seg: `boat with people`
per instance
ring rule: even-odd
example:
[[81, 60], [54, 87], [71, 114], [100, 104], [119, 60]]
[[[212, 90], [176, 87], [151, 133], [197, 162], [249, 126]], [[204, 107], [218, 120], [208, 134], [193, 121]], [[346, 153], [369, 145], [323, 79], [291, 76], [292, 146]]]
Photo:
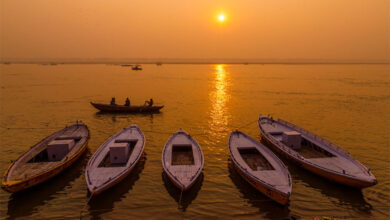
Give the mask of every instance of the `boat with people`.
[[279, 119], [275, 120], [271, 117], [260, 115], [258, 121], [258, 125], [262, 136], [262, 140], [279, 153], [305, 169], [313, 173], [338, 183], [357, 188], [364, 188], [377, 184], [377, 180], [370, 170], [352, 157], [347, 151], [333, 143], [315, 134], [286, 121]]
[[287, 167], [283, 163], [272, 151], [262, 144], [256, 141], [244, 133], [239, 131], [235, 131], [230, 134], [228, 146], [231, 159], [236, 170], [246, 181], [259, 191], [271, 199], [282, 205], [287, 205], [292, 189], [292, 183], [290, 174]]
[[134, 70], [139, 71], [137, 70], [142, 70], [142, 69], [141, 65], [137, 65], [139, 64], [132, 66], [132, 70]]
[[114, 112], [121, 113], [119, 112], [126, 113], [149, 113], [158, 112], [165, 106], [163, 105], [153, 105], [153, 99], [148, 100], [150, 101], [145, 101], [145, 105], [130, 105], [130, 101], [127, 97], [126, 102], [124, 105], [119, 105], [115, 103], [115, 98], [112, 98], [111, 103], [109, 104], [103, 104], [91, 102], [90, 101], [91, 105], [102, 112]]
[[117, 133], [105, 141], [92, 156], [88, 162], [85, 171], [85, 176], [89, 192], [93, 195], [96, 195], [101, 193], [118, 183], [131, 173], [131, 172], [139, 161], [144, 152], [145, 142], [145, 138], [143, 133], [137, 125], [133, 124]]
[[166, 143], [163, 150], [162, 155], [162, 162], [163, 168], [168, 177], [174, 184], [177, 187], [182, 191], [185, 191], [191, 188], [191, 187], [196, 181], [200, 175], [202, 171], [204, 163], [204, 158], [203, 153], [199, 145], [194, 138], [180, 128], [176, 133], [172, 135]]
[[60, 173], [76, 161], [87, 148], [87, 144], [90, 137], [88, 127], [81, 122], [77, 122], [74, 125], [67, 127], [48, 136], [33, 146], [25, 153], [12, 163], [6, 171], [2, 181], [2, 188], [9, 192], [16, 192], [27, 189], [44, 182]]

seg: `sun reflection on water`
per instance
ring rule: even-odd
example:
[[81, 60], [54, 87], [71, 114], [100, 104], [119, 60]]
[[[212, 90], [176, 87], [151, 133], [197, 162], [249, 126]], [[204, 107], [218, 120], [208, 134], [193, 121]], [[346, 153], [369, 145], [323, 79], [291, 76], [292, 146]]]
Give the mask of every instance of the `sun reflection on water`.
[[228, 130], [228, 123], [230, 116], [227, 110], [227, 102], [229, 101], [230, 95], [228, 91], [230, 85], [229, 76], [225, 65], [219, 64], [221, 65], [215, 65], [214, 77], [212, 80], [212, 89], [209, 96], [211, 102], [210, 123], [210, 130], [215, 137], [219, 137]]

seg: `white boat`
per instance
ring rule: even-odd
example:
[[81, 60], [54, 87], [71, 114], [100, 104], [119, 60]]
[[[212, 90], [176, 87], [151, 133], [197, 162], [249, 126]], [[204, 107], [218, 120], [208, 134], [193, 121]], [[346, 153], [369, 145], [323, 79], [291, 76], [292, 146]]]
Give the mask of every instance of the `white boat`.
[[262, 139], [271, 147], [282, 155], [296, 163], [300, 166], [309, 171], [333, 181], [346, 185], [358, 188], [365, 188], [377, 184], [377, 180], [370, 170], [349, 155], [347, 151], [315, 134], [312, 133], [295, 125], [280, 119], [276, 120], [260, 115], [258, 122], [259, 127], [262, 135]]
[[60, 173], [76, 161], [83, 153], [87, 148], [89, 137], [89, 131], [87, 126], [81, 122], [77, 122], [76, 124], [65, 128], [45, 138], [34, 146], [12, 163], [5, 173], [2, 182], [2, 188], [9, 192], [17, 192], [31, 187], [46, 181]]
[[230, 134], [229, 141], [229, 145], [228, 145], [230, 154], [234, 167], [243, 178], [254, 187], [268, 197], [282, 205], [287, 204], [292, 190], [292, 183], [290, 174], [287, 168], [272, 151], [260, 143], [254, 140], [242, 132], [236, 131]]
[[142, 156], [144, 151], [145, 141], [144, 135], [137, 125], [132, 125], [126, 128], [125, 128], [110, 138], [103, 144], [102, 144], [89, 160], [85, 171], [85, 175], [88, 188], [92, 195], [97, 195], [118, 183], [128, 175], [133, 169]]
[[162, 154], [162, 163], [164, 170], [169, 178], [174, 184], [177, 187], [183, 191], [187, 190], [194, 184], [201, 173], [204, 165], [204, 160], [203, 153], [198, 143], [187, 133], [183, 130], [179, 129], [176, 133], [172, 135], [165, 145]]

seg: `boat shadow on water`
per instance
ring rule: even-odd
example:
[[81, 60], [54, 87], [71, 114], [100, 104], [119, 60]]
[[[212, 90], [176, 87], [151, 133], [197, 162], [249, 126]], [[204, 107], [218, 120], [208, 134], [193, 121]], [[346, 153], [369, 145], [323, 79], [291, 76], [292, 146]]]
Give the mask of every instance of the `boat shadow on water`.
[[32, 215], [36, 212], [38, 208], [56, 197], [55, 195], [63, 191], [67, 186], [71, 186], [72, 182], [81, 176], [83, 172], [83, 168], [86, 166], [88, 159], [89, 151], [87, 148], [87, 151], [83, 153], [77, 161], [58, 175], [41, 184], [19, 192], [11, 194], [9, 200], [8, 205], [8, 209], [7, 214], [9, 219], [13, 219]]
[[[121, 200], [125, 198], [125, 194], [130, 193], [130, 191], [133, 187], [136, 181], [140, 178], [140, 174], [141, 174], [144, 168], [146, 160], [146, 152], [143, 157], [139, 161], [138, 163], [127, 177], [126, 177], [120, 182], [102, 193], [91, 198], [88, 203], [88, 212], [92, 219], [99, 219], [99, 216], [104, 213], [111, 212], [114, 208], [114, 203]], [[89, 197], [91, 196], [88, 191], [87, 196]]]
[[229, 176], [234, 184], [242, 194], [244, 199], [248, 201], [253, 207], [257, 207], [259, 209], [259, 213], [263, 215], [264, 214], [263, 218], [276, 219], [289, 219], [291, 213], [288, 205], [284, 206], [281, 205], [267, 197], [253, 187], [246, 181], [245, 181], [235, 169], [233, 163], [229, 157], [227, 165], [229, 172]]
[[162, 179], [164, 183], [165, 187], [170, 195], [178, 204], [178, 208], [183, 211], [185, 211], [188, 206], [194, 201], [198, 194], [202, 186], [204, 177], [203, 172], [201, 173], [196, 181], [190, 189], [181, 193], [181, 190], [176, 187], [169, 179], [166, 173], [163, 170], [162, 175]]
[[137, 113], [126, 113], [118, 112], [120, 113], [110, 112], [104, 112], [98, 111], [100, 112], [96, 112], [94, 116], [95, 118], [100, 119], [106, 120], [110, 118], [111, 118], [112, 122], [116, 122], [117, 120], [122, 118], [131, 119], [135, 117], [140, 118], [148, 118], [152, 121], [150, 122], [153, 123], [153, 118], [157, 116], [158, 117], [163, 115], [163, 113], [161, 112], [152, 112], [146, 113], [148, 112], [141, 113], [143, 112]]
[[318, 191], [326, 197], [331, 199], [330, 203], [338, 207], [345, 206], [357, 212], [357, 216], [366, 215], [368, 216], [371, 215], [372, 205], [366, 201], [362, 192], [360, 189], [349, 187], [329, 180], [311, 173], [299, 167], [299, 166], [292, 162], [284, 160], [284, 163], [288, 166], [292, 176], [293, 182], [301, 181], [308, 186]]

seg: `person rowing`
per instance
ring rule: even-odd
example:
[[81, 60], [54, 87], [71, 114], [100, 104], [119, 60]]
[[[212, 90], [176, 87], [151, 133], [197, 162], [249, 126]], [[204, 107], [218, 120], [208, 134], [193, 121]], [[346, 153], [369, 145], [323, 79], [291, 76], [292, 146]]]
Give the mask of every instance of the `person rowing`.
[[148, 105], [150, 108], [153, 104], [153, 100], [152, 97], [149, 101], [145, 101], [145, 104], [143, 105]]

